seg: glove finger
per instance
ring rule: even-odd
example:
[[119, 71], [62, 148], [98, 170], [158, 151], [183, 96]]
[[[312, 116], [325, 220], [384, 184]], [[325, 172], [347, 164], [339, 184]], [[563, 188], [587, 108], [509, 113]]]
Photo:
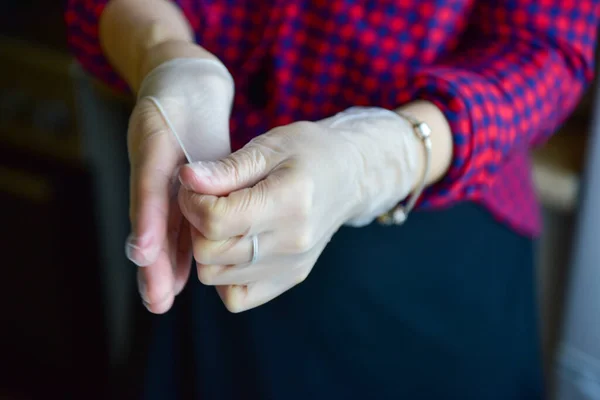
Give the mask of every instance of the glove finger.
[[175, 295], [178, 295], [183, 289], [189, 278], [192, 261], [192, 245], [190, 227], [188, 222], [182, 217], [182, 221], [177, 244], [177, 253], [175, 269], [174, 273], [175, 277], [175, 290], [174, 288]]
[[[243, 265], [249, 263], [254, 255], [253, 236], [237, 236], [221, 241], [208, 240], [193, 227], [193, 251], [195, 260], [201, 264], [210, 265]], [[258, 246], [257, 261], [288, 256], [301, 255], [311, 250], [320, 239], [302, 231], [298, 227], [298, 231], [290, 235], [286, 232], [266, 232], [257, 234]], [[281, 223], [288, 223], [284, 219]]]
[[[318, 258], [330, 240], [336, 229], [331, 229], [318, 243], [311, 251], [303, 256], [300, 255], [292, 258], [287, 257], [285, 261], [280, 262], [281, 272], [277, 274], [272, 274], [270, 278], [261, 280], [244, 285], [222, 285], [216, 287], [218, 293], [226, 307], [231, 312], [236, 313], [248, 310], [262, 305], [270, 301], [299, 284], [305, 281]], [[217, 268], [215, 272], [219, 272]]]
[[129, 151], [131, 167], [130, 192], [131, 201], [130, 206], [130, 216], [133, 232], [128, 241], [128, 257], [139, 266], [146, 266], [151, 264], [156, 260], [166, 234], [169, 209], [170, 193], [174, 187], [176, 168], [181, 161], [182, 153], [177, 147], [161, 116], [152, 103], [147, 102], [137, 107], [132, 116], [129, 135]]
[[[161, 268], [138, 268], [138, 289], [144, 305], [151, 313], [160, 314], [167, 312], [172, 306], [174, 300], [173, 285], [174, 287], [173, 274], [169, 269]], [[166, 252], [161, 252], [156, 263], [163, 265], [169, 265], [168, 257]]]
[[245, 285], [233, 285], [217, 286], [216, 289], [222, 301], [227, 309], [233, 313], [239, 313], [262, 305], [272, 300], [303, 281], [303, 279], [297, 273], [291, 273], [288, 271], [279, 275], [279, 276]]
[[311, 189], [304, 186], [293, 177], [294, 172], [286, 168], [281, 168], [274, 171], [250, 188], [244, 188], [221, 197], [193, 192], [182, 187], [179, 193], [179, 200], [180, 208], [186, 219], [205, 237], [213, 241], [225, 240], [238, 236], [249, 236], [269, 231], [280, 231], [282, 221], [289, 220], [295, 216], [307, 214], [310, 210]]
[[183, 217], [178, 207], [176, 199], [171, 198], [168, 213], [166, 234], [158, 257], [155, 263], [149, 266], [139, 268], [138, 276], [140, 287], [140, 293], [144, 303], [150, 312], [157, 313], [165, 313], [172, 305], [174, 296], [178, 293], [176, 280], [179, 240], [183, 223]]
[[174, 285], [173, 265], [174, 246], [170, 243], [167, 233], [170, 221], [172, 225], [178, 220], [170, 203], [174, 204], [176, 210], [177, 201], [173, 198], [177, 165], [183, 162], [182, 153], [174, 141], [161, 116], [151, 102], [141, 102], [133, 113], [128, 136], [131, 167], [131, 177], [130, 188], [131, 194], [130, 217], [133, 231], [128, 239], [126, 247], [127, 255], [136, 265], [146, 267], [139, 271], [140, 291], [148, 308], [153, 312], [166, 312], [172, 301]]
[[287, 257], [277, 257], [255, 264], [233, 265], [209, 265], [197, 263], [196, 267], [199, 280], [205, 285], [213, 286], [232, 285], [247, 285], [252, 283], [277, 277], [283, 273], [292, 273], [299, 270], [293, 267], [301, 255], [293, 258]]

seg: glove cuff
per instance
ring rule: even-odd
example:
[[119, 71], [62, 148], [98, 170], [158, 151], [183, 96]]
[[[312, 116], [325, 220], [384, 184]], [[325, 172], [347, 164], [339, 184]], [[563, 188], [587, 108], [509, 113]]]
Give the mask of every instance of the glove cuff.
[[148, 92], [154, 92], [157, 79], [156, 78], [162, 74], [168, 74], [182, 72], [191, 67], [202, 69], [204, 74], [214, 74], [223, 77], [230, 85], [233, 93], [234, 84], [234, 80], [231, 74], [224, 64], [217, 60], [206, 58], [174, 58], [159, 65], [150, 71], [144, 78], [138, 91], [137, 100], [149, 95]]

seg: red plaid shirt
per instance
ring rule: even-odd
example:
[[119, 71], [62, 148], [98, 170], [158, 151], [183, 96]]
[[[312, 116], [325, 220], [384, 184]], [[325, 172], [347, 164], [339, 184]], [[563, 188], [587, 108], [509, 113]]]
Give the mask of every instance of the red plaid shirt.
[[[529, 148], [545, 141], [575, 106], [593, 74], [593, 60], [600, 1], [530, 0], [312, 0], [287, 1], [281, 0], [177, 0], [195, 32], [197, 42], [220, 58], [232, 73], [236, 84], [236, 95], [231, 122], [233, 149], [273, 127], [299, 120], [319, 120], [355, 104], [395, 108], [416, 98], [432, 101], [444, 112], [451, 125], [454, 139], [454, 159], [445, 179], [426, 190], [420, 208], [443, 208], [464, 200], [481, 203], [501, 221], [524, 235], [536, 235], [540, 228], [539, 211], [530, 175]], [[98, 19], [107, 0], [69, 0], [66, 15], [70, 45], [84, 68], [115, 88], [127, 89], [103, 56], [98, 40]]]

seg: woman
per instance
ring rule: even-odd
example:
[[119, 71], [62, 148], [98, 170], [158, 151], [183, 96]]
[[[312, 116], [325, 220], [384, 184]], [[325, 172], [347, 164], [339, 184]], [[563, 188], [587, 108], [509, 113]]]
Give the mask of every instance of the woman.
[[[572, 109], [592, 76], [599, 1], [583, 0], [576, 4], [559, 0], [359, 1], [258, 1], [70, 0], [66, 16], [73, 50], [86, 69], [117, 89], [134, 91], [138, 99], [127, 134], [131, 164], [131, 235], [126, 247], [129, 258], [139, 266], [140, 293], [147, 308], [156, 314], [172, 311], [157, 320], [148, 361], [144, 398], [178, 398], [187, 394], [203, 399], [407, 398], [534, 399], [543, 397], [532, 258], [533, 241], [541, 226], [531, 182], [528, 149], [545, 141]], [[198, 279], [188, 279], [193, 252]], [[409, 212], [418, 197], [418, 212]]]

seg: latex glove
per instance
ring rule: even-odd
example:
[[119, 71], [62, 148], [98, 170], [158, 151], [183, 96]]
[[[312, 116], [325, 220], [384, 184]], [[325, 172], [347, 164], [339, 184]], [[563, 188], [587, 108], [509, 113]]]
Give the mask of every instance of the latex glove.
[[[192, 226], [194, 255], [197, 265], [199, 278], [204, 284], [215, 285], [226, 307], [233, 312], [243, 311], [265, 303], [306, 279], [317, 259], [335, 232], [344, 224], [359, 226], [367, 224], [408, 195], [418, 179], [422, 161], [422, 147], [408, 122], [394, 112], [377, 108], [352, 108], [333, 117], [317, 122], [299, 122], [277, 128], [255, 139], [239, 151], [220, 161], [194, 163], [181, 168], [180, 177], [183, 184], [179, 198], [181, 210]], [[259, 255], [256, 263], [252, 264], [252, 235], [259, 235]]]
[[224, 66], [216, 60], [206, 59], [180, 58], [163, 63], [149, 73], [142, 82], [138, 95], [138, 100], [130, 120], [128, 135], [128, 144], [131, 167], [131, 199], [130, 216], [133, 232], [126, 243], [126, 253], [133, 262], [142, 267], [138, 271], [138, 280], [140, 292], [146, 306], [151, 312], [162, 313], [169, 309], [176, 294], [181, 291], [188, 277], [191, 263], [191, 245], [189, 228], [179, 209], [176, 196], [179, 185], [177, 169], [187, 161], [217, 160], [230, 154], [229, 128], [229, 118], [234, 91], [233, 79]]

